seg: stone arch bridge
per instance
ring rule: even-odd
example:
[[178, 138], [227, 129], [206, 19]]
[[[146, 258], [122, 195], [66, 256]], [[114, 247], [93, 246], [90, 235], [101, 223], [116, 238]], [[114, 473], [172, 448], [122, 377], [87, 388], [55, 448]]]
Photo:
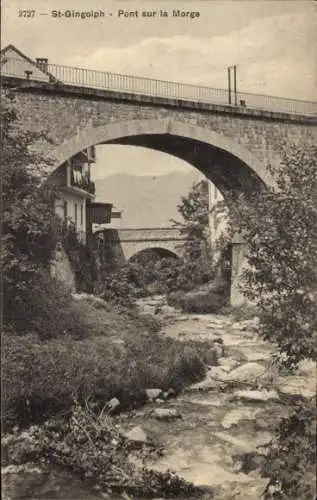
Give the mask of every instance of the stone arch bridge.
[[[230, 190], [247, 193], [251, 190], [262, 189], [275, 183], [268, 171], [268, 165], [281, 163], [281, 145], [299, 144], [303, 147], [317, 143], [317, 102], [298, 101], [274, 97], [240, 93], [236, 95], [234, 104], [227, 100], [227, 91], [223, 90], [108, 73], [51, 65], [47, 69], [52, 78], [48, 81], [26, 80], [16, 75], [2, 75], [2, 86], [14, 89], [21, 116], [21, 125], [27, 130], [43, 134], [38, 146], [41, 152], [52, 160], [51, 172], [55, 170], [73, 155], [90, 146], [102, 144], [118, 144], [140, 146], [160, 151], [177, 157], [200, 170], [225, 195]], [[243, 244], [238, 243], [237, 253], [233, 255], [232, 294], [239, 301], [237, 290], [239, 272], [244, 258]]]
[[34, 81], [4, 74], [1, 79], [3, 87], [13, 88], [20, 113], [21, 123], [27, 130], [42, 133], [42, 140], [37, 144], [42, 153], [51, 159], [51, 172], [71, 157], [87, 147], [102, 144], [122, 144], [140, 146], [165, 152], [184, 160], [204, 173], [224, 194], [229, 189], [245, 191], [274, 183], [267, 169], [267, 165], [280, 163], [281, 144], [315, 144], [317, 137], [317, 102], [298, 101], [267, 96], [240, 93], [236, 105], [226, 103], [227, 92], [223, 90], [135, 77], [68, 68], [51, 65], [48, 69], [56, 77], [51, 81]]
[[170, 227], [163, 228], [157, 227], [155, 228], [137, 228], [115, 229], [108, 229], [95, 233], [95, 241], [99, 241], [99, 246], [106, 245], [117, 264], [122, 265], [134, 258], [139, 254], [144, 252], [150, 250], [162, 257], [169, 256], [181, 258], [183, 254], [182, 245], [186, 238], [181, 233], [178, 228]]

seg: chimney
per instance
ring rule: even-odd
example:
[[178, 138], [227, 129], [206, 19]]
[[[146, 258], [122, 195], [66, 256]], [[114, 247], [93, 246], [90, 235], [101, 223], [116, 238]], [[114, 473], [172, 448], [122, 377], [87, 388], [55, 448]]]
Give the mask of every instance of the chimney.
[[47, 72], [48, 68], [48, 59], [46, 58], [36, 58], [36, 65], [43, 71]]

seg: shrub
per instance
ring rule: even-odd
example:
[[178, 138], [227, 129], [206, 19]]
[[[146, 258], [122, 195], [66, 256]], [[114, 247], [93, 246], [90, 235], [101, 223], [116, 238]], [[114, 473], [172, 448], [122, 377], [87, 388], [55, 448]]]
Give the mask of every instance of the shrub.
[[185, 312], [197, 314], [203, 314], [214, 313], [219, 312], [221, 308], [225, 305], [227, 301], [226, 297], [222, 294], [217, 293], [210, 291], [201, 291], [197, 291], [189, 292], [184, 295], [180, 301], [180, 305], [183, 311]]
[[16, 288], [15, 303], [6, 303], [4, 310], [5, 324], [10, 325], [16, 334], [24, 334], [30, 332], [38, 333], [40, 339], [47, 339], [67, 335], [71, 335], [77, 338], [85, 336], [85, 325], [81, 315], [79, 313], [79, 309], [70, 296], [69, 291], [64, 288], [63, 284], [50, 277], [49, 272], [43, 270], [35, 273], [27, 283], [17, 283]]
[[262, 327], [262, 334], [265, 339], [276, 343], [288, 366], [295, 366], [301, 360], [306, 358], [317, 359], [317, 312], [316, 301], [317, 279], [317, 146], [311, 146], [304, 149], [293, 147], [283, 151], [283, 161], [280, 167], [271, 170], [277, 184], [277, 188], [254, 194], [248, 198], [239, 197], [237, 209], [233, 201], [231, 215], [234, 228], [240, 228], [248, 244], [248, 259], [249, 265], [244, 274], [244, 292], [258, 308]]
[[[158, 472], [144, 466], [144, 458], [150, 454], [153, 448], [149, 445], [143, 445], [142, 450], [138, 450], [135, 444], [124, 437], [104, 411], [96, 412], [94, 406], [86, 405], [85, 409], [77, 405], [73, 405], [69, 418], [49, 420], [40, 428], [33, 426], [21, 435], [6, 435], [4, 447], [9, 461], [19, 464], [34, 460], [65, 466], [78, 474], [100, 490], [109, 494], [124, 492], [134, 496], [152, 498], [157, 496], [191, 498], [202, 495], [202, 491], [171, 472]], [[137, 465], [129, 459], [129, 455], [141, 458], [142, 467]]]
[[188, 292], [177, 291], [170, 294], [167, 297], [168, 304], [175, 307], [180, 308], [185, 312], [197, 314], [203, 314], [219, 312], [227, 303], [227, 289], [226, 284], [216, 280], [213, 282], [197, 288]]
[[79, 336], [83, 335], [83, 328], [78, 314], [62, 286], [50, 277], [50, 266], [57, 243], [60, 239], [62, 231], [61, 222], [55, 213], [54, 202], [56, 193], [52, 186], [43, 182], [47, 174], [46, 170], [50, 162], [35, 152], [34, 143], [41, 138], [38, 134], [29, 133], [20, 128], [19, 119], [14, 99], [3, 90], [1, 94], [2, 144], [2, 193], [3, 211], [1, 263], [2, 267], [3, 304], [3, 322], [6, 327], [11, 327], [19, 334], [32, 331], [37, 332], [41, 338], [48, 338], [67, 333]]
[[63, 226], [61, 241], [70, 261], [72, 269], [74, 273], [76, 282], [76, 290], [82, 292], [93, 293], [97, 284], [99, 276], [96, 261], [93, 254], [86, 245], [79, 241], [74, 225], [71, 223], [66, 226]]
[[305, 500], [315, 499], [316, 491], [316, 410], [315, 401], [311, 400], [297, 404], [297, 406], [290, 416], [282, 419], [277, 428], [273, 441], [270, 446], [262, 472], [264, 476], [270, 479], [269, 483], [266, 489], [265, 498], [270, 499], [287, 500], [291, 498]]
[[[234, 228], [240, 228], [248, 244], [248, 267], [244, 273], [244, 292], [258, 309], [262, 337], [277, 344], [280, 366], [287, 369], [293, 369], [305, 358], [317, 360], [317, 312], [316, 301], [317, 279], [317, 146], [287, 147], [282, 152], [282, 163], [279, 167], [270, 169], [276, 181], [277, 189], [271, 189], [232, 201], [231, 208], [231, 219]], [[305, 401], [287, 418], [282, 420], [277, 430], [276, 436], [269, 450], [263, 473], [271, 479], [266, 494], [266, 498], [285, 499], [290, 498], [311, 499], [315, 497], [314, 485], [315, 481], [316, 450], [315, 446], [316, 434], [316, 411], [314, 402]]]
[[102, 405], [115, 396], [120, 400], [123, 409], [145, 401], [145, 389], [149, 387], [159, 387], [165, 390], [172, 388], [177, 391], [181, 390], [184, 384], [202, 378], [205, 372], [205, 367], [199, 352], [194, 345], [187, 346], [183, 343], [151, 333], [143, 332], [137, 322], [125, 340], [119, 343], [113, 342], [106, 336], [99, 336], [78, 340], [68, 337], [54, 339], [47, 341], [40, 341], [37, 335], [18, 337], [5, 335], [3, 341], [4, 362], [3, 371], [3, 384], [4, 406], [3, 417], [6, 424], [38, 422], [53, 415], [69, 412], [74, 397], [82, 403], [87, 398]]
[[130, 308], [134, 305], [134, 301], [138, 295], [137, 290], [135, 286], [131, 280], [129, 276], [129, 267], [124, 267], [119, 269], [115, 270], [109, 272], [103, 276], [103, 282], [101, 286], [101, 291], [100, 295], [104, 300], [113, 304]]
[[42, 338], [49, 338], [69, 334], [80, 337], [84, 335], [84, 328], [77, 309], [62, 285], [50, 277], [50, 267], [57, 243], [61, 241], [68, 243], [67, 247], [70, 253], [79, 288], [92, 291], [90, 284], [95, 278], [90, 260], [86, 266], [88, 256], [86, 249], [78, 243], [71, 227], [66, 232], [55, 212], [54, 202], [56, 195], [54, 187], [48, 182], [43, 183], [47, 176], [47, 171], [50, 161], [35, 152], [34, 144], [42, 137], [37, 134], [27, 132], [20, 126], [19, 118], [14, 99], [3, 90], [1, 94], [2, 152], [2, 193], [3, 211], [1, 263], [2, 267], [3, 304], [3, 320], [6, 327], [11, 326], [16, 333], [35, 332]]

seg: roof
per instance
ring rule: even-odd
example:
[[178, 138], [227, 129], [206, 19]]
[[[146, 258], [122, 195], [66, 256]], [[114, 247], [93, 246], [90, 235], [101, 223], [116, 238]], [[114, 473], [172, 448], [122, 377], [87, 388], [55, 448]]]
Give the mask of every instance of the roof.
[[1, 49], [0, 53], [1, 57], [1, 64], [6, 64], [4, 63], [8, 61], [2, 59], [9, 50], [11, 50], [17, 53], [17, 55], [18, 55], [24, 59], [30, 64], [47, 76], [53, 81], [57, 81], [53, 74], [52, 74], [41, 67], [33, 60], [26, 55], [18, 49], [12, 44], [9, 44], [9, 45], [2, 49]]

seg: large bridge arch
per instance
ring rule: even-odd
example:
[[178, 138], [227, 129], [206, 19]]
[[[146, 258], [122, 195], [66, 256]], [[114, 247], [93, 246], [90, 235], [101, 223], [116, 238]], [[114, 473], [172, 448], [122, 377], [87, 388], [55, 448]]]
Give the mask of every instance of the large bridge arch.
[[[184, 161], [200, 170], [207, 178], [215, 184], [225, 197], [228, 191], [242, 192], [246, 193], [261, 189], [274, 184], [266, 165], [245, 147], [226, 135], [198, 125], [166, 118], [125, 121], [118, 121], [95, 127], [87, 127], [83, 129], [75, 136], [57, 147], [54, 152], [55, 162], [53, 169], [57, 168], [68, 159], [87, 147], [104, 144], [118, 144], [140, 146], [170, 154]], [[231, 301], [232, 305], [238, 305], [244, 301], [238, 290], [240, 270], [245, 259], [244, 247], [240, 245], [236, 250], [237, 255], [236, 264], [232, 269]], [[121, 251], [127, 261], [136, 253], [146, 248], [143, 242], [121, 242]]]
[[121, 144], [139, 146], [157, 150], [178, 157], [195, 167], [203, 173], [224, 193], [229, 189], [245, 190], [248, 186], [252, 189], [267, 185], [272, 185], [274, 182], [265, 164], [247, 149], [230, 138], [213, 130], [203, 127], [169, 119], [151, 119], [149, 120], [141, 120], [119, 121], [96, 127], [87, 127], [83, 129], [75, 136], [47, 153], [53, 160], [52, 171], [78, 152], [90, 146], [105, 144]]

